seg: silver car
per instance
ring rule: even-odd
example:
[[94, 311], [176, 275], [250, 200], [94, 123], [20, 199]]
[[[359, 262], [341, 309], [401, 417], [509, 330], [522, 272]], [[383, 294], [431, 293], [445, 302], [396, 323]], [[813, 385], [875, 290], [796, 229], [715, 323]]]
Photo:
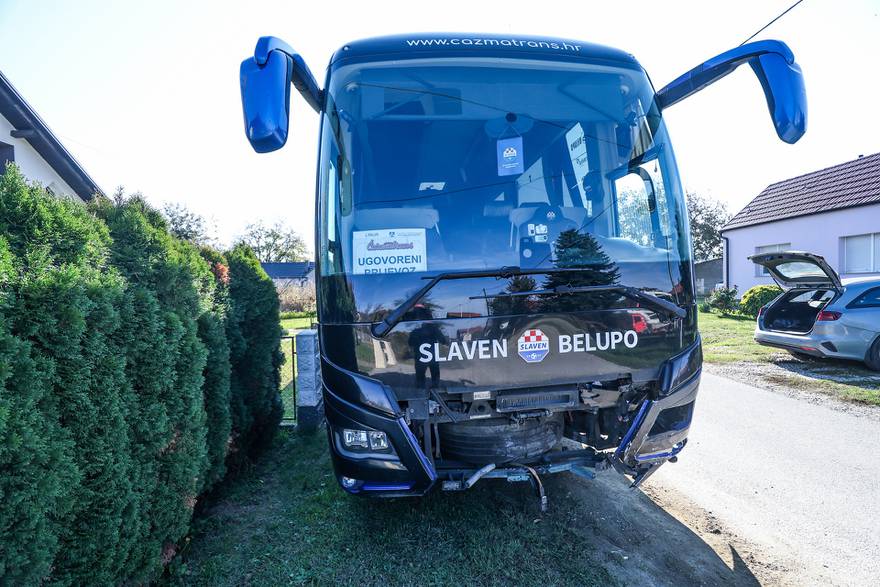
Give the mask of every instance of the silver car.
[[820, 256], [803, 252], [784, 252], [760, 254], [749, 257], [752, 261], [767, 268], [768, 272], [785, 291], [760, 310], [754, 339], [760, 344], [784, 349], [797, 356], [850, 359], [862, 361], [871, 369], [880, 370], [880, 278], [875, 277], [841, 280], [836, 271]]

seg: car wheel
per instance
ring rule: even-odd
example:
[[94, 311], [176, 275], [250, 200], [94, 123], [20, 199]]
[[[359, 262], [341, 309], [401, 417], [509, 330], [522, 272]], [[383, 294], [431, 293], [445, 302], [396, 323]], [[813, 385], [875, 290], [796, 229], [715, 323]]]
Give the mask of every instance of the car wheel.
[[880, 371], [880, 336], [873, 343], [866, 356], [865, 362], [868, 367], [873, 370]]
[[798, 351], [788, 350], [787, 352], [794, 357], [802, 361], [807, 362], [814, 362], [819, 360], [819, 358], [809, 354]]

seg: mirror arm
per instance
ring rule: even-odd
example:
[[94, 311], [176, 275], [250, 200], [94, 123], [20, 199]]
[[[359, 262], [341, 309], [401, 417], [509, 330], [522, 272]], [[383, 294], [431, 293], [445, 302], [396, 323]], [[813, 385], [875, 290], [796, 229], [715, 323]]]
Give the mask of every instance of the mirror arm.
[[292, 82], [294, 86], [307, 102], [316, 112], [321, 113], [323, 106], [323, 92], [318, 85], [315, 78], [302, 57], [288, 44], [279, 38], [271, 36], [259, 37], [254, 54], [254, 59], [257, 64], [262, 67], [268, 62], [269, 56], [272, 51], [278, 51], [287, 56], [292, 68]]
[[723, 53], [701, 64], [682, 75], [659, 90], [656, 95], [658, 105], [662, 110], [688, 97], [727, 75], [744, 63], [749, 62], [763, 54], [772, 53], [778, 54], [790, 65], [795, 63], [794, 55], [788, 46], [783, 42], [774, 40], [764, 40], [743, 45]]

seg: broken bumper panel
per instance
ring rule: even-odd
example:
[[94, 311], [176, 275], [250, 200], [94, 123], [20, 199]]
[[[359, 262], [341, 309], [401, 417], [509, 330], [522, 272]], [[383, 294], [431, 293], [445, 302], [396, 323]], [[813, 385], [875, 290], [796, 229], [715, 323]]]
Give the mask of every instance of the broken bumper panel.
[[702, 357], [699, 339], [694, 346], [668, 362], [664, 370], [666, 376], [661, 382], [661, 393], [659, 399], [645, 399], [612, 459], [612, 464], [619, 471], [633, 478], [633, 486], [638, 486], [662, 464], [676, 457], [686, 444], [700, 382]]

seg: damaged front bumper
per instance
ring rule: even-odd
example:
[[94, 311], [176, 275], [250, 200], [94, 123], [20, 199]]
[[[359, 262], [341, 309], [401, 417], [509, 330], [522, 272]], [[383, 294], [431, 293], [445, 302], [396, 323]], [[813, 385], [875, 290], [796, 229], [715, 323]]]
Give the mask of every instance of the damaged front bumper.
[[611, 459], [612, 464], [616, 470], [632, 478], [632, 486], [637, 487], [664, 463], [675, 459], [686, 443], [701, 375], [697, 373], [680, 388], [670, 395], [658, 400], [646, 400], [641, 406], [637, 415], [623, 440]]
[[[596, 470], [612, 468], [632, 479], [632, 486], [637, 487], [667, 461], [674, 460], [686, 443], [700, 381], [702, 357], [700, 343], [698, 339], [689, 349], [664, 363], [657, 392], [642, 401], [619, 445], [613, 452], [595, 450], [589, 447], [545, 453], [537, 462], [488, 465], [481, 468], [443, 464], [438, 467], [426, 454], [403, 417], [390, 391], [377, 382], [346, 371], [326, 362], [323, 366], [325, 411], [332, 458], [337, 479], [344, 490], [353, 494], [389, 497], [424, 495], [438, 484], [445, 490], [465, 490], [484, 478], [503, 478], [511, 482], [531, 481], [540, 487], [538, 476], [568, 471], [586, 478], [593, 478]], [[384, 453], [346, 450], [342, 440], [342, 431], [350, 428], [381, 431], [387, 434], [390, 446]]]

